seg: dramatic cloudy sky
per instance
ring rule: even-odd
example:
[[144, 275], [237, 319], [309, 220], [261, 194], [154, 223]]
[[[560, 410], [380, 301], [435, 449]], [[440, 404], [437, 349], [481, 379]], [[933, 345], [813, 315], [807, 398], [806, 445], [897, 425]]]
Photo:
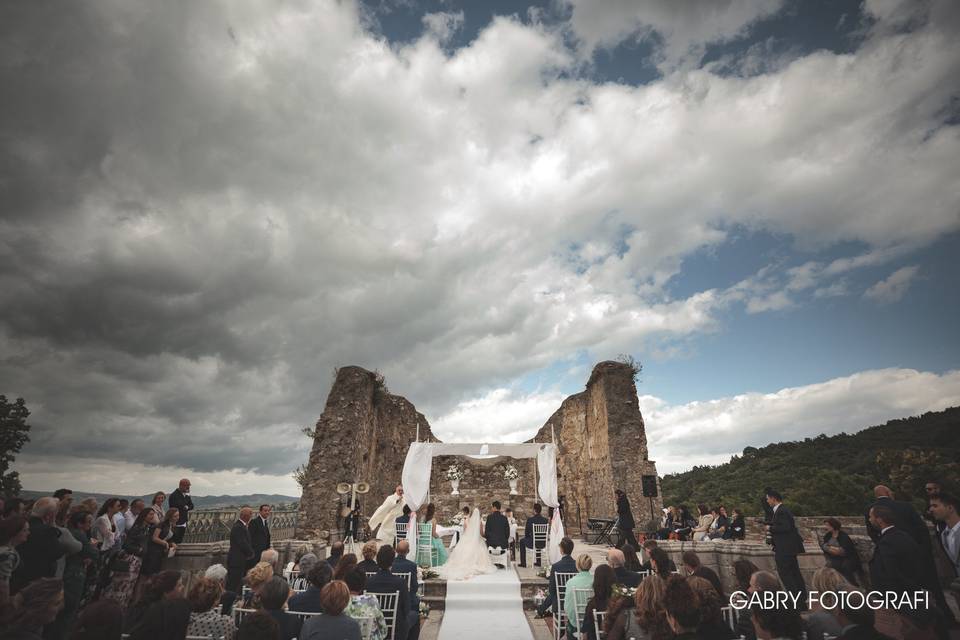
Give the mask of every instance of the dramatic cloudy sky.
[[25, 397], [32, 412], [32, 440], [16, 463], [27, 488], [147, 492], [190, 474], [196, 494], [297, 490], [288, 472], [306, 459], [309, 443], [299, 431], [320, 416], [336, 365], [356, 364], [384, 372], [390, 389], [414, 401], [444, 440], [521, 440], [533, 434], [566, 395], [582, 389], [593, 363], [625, 353], [645, 363], [639, 390], [653, 457], [663, 473], [724, 460], [745, 446], [857, 428], [960, 403], [960, 293], [960, 2], [882, 0], [815, 2], [780, 0], [471, 2], [463, 0], [140, 2], [4, 2], [0, 20], [0, 394]]

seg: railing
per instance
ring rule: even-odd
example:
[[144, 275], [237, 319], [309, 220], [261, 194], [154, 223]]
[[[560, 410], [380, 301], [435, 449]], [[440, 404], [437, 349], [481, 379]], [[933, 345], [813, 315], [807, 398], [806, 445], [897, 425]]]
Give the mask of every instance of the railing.
[[[190, 513], [187, 529], [184, 538], [184, 543], [208, 543], [228, 540], [231, 528], [238, 517], [239, 509], [227, 509], [225, 510], [197, 510]], [[269, 521], [272, 540], [277, 540], [293, 538], [296, 530], [298, 512], [294, 510], [288, 511], [273, 511]]]

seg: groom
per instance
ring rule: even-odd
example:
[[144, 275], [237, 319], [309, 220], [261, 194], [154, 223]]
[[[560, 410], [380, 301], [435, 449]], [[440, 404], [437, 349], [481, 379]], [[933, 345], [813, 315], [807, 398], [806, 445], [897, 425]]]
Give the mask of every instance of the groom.
[[509, 539], [509, 523], [506, 517], [500, 512], [501, 504], [499, 501], [493, 501], [491, 511], [487, 518], [484, 530], [487, 547], [499, 547], [502, 549], [508, 549]]

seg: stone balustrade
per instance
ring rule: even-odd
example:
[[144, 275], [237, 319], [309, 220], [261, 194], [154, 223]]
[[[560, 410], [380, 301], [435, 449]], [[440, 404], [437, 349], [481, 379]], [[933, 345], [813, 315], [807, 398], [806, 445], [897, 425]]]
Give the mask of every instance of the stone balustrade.
[[[200, 510], [191, 511], [184, 539], [184, 543], [211, 543], [228, 540], [231, 528], [238, 518], [239, 508]], [[282, 511], [273, 511], [270, 520], [271, 535], [273, 539], [291, 539], [295, 538], [298, 516], [297, 510], [284, 510]]]

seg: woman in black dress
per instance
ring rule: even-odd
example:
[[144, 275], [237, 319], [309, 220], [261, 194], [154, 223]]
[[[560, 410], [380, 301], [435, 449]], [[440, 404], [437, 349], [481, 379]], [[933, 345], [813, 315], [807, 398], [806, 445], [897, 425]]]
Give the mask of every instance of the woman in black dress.
[[861, 570], [860, 559], [855, 545], [849, 535], [841, 529], [841, 522], [834, 518], [829, 518], [824, 521], [825, 534], [821, 547], [829, 566], [839, 572], [851, 585], [860, 586], [856, 576]]

